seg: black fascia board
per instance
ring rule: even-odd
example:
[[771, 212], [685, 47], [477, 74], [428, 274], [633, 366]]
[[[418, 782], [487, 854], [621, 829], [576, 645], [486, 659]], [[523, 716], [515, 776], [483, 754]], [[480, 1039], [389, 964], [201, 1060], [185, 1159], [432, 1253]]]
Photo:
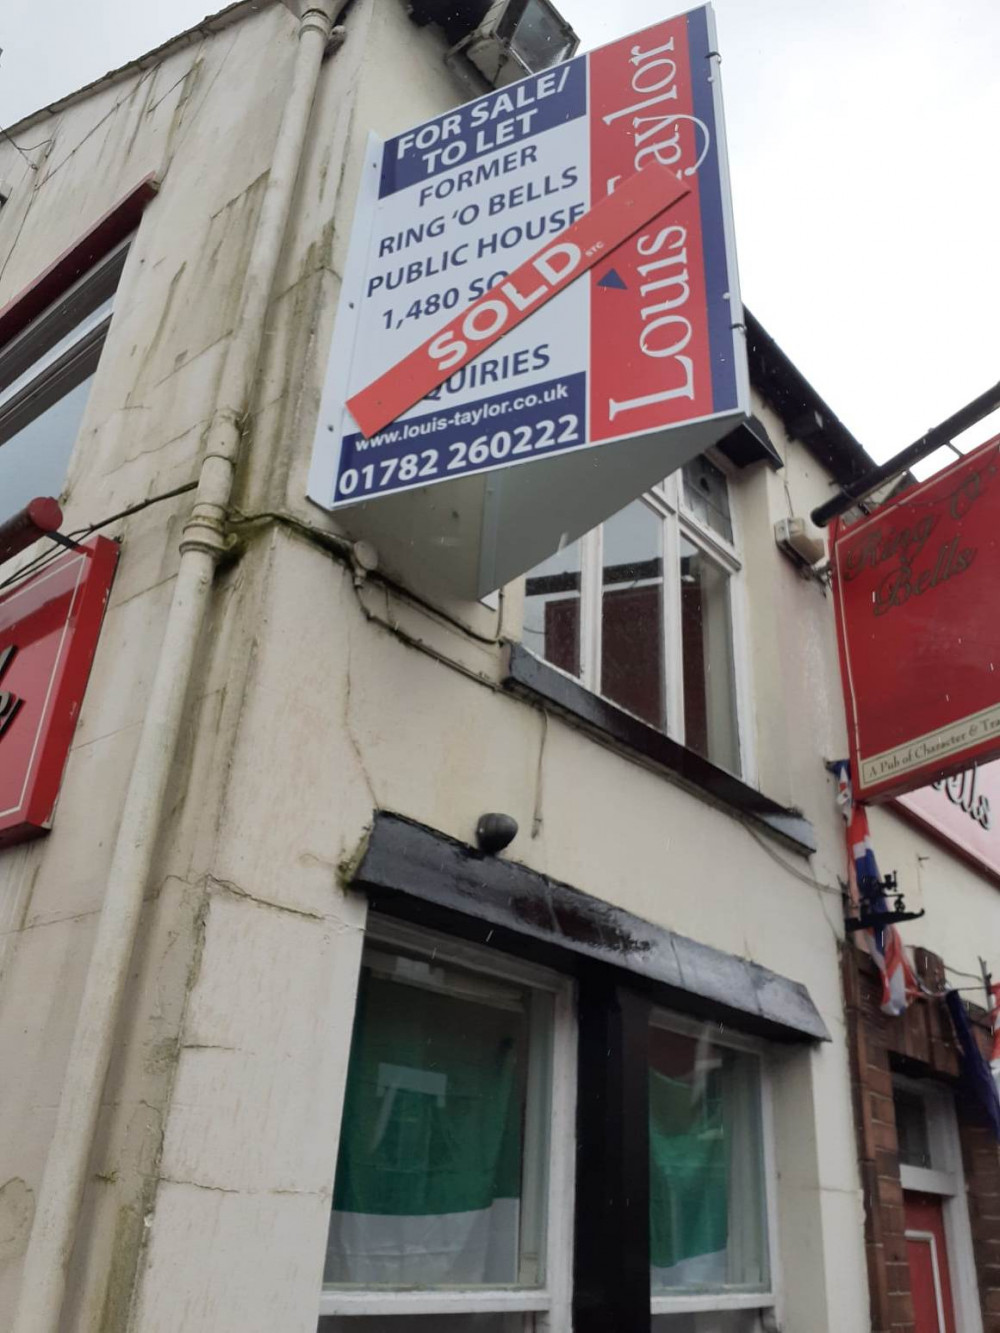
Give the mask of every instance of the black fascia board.
[[790, 437], [797, 440], [831, 475], [834, 482], [841, 486], [858, 481], [876, 466], [867, 451], [795, 366], [749, 309], [744, 308], [751, 385], [781, 419]]
[[451, 934], [581, 977], [606, 975], [618, 984], [625, 980], [657, 1005], [783, 1043], [829, 1041], [829, 1032], [805, 986], [752, 962], [672, 932], [519, 863], [480, 852], [475, 848], [397, 814], [377, 811], [372, 830], [350, 887], [366, 894], [374, 911]]
[[707, 798], [736, 817], [756, 823], [763, 833], [775, 836], [801, 854], [810, 855], [818, 849], [812, 824], [798, 811], [782, 806], [733, 774], [727, 772], [634, 715], [589, 690], [572, 677], [534, 656], [520, 644], [510, 643], [504, 687], [535, 702], [542, 701], [579, 724], [598, 739], [630, 752], [652, 769], [664, 773], [700, 797]]

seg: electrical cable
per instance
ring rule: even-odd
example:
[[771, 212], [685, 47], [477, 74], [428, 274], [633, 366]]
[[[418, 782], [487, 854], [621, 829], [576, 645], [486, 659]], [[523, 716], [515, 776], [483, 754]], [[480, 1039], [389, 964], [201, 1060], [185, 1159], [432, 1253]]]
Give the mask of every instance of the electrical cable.
[[32, 162], [27, 155], [28, 152], [34, 151], [53, 142], [52, 138], [41, 141], [37, 144], [29, 146], [25, 148], [18, 144], [11, 136], [6, 129], [0, 126], [0, 134], [24, 159], [32, 171], [37, 171], [37, 164]]
[[737, 820], [769, 856], [773, 860], [794, 878], [810, 887], [843, 900], [843, 894], [841, 890], [821, 881], [798, 870], [777, 853], [768, 843], [766, 839], [745, 819]]
[[[72, 540], [80, 540], [121, 519], [126, 518], [161, 502], [188, 492], [196, 488], [197, 482], [190, 482], [147, 499], [89, 525], [76, 529], [67, 535]], [[64, 552], [62, 548], [54, 545], [41, 552], [30, 561], [0, 583], [0, 591], [16, 583], [60, 557]]]
[[[500, 589], [496, 628], [492, 635], [482, 634], [458, 618], [376, 569], [366, 575], [366, 579], [386, 585], [398, 596], [459, 631], [465, 636], [489, 646], [495, 646], [501, 641], [504, 615], [504, 592]], [[230, 525], [237, 531], [239, 527], [270, 520], [284, 525], [318, 546], [351, 559], [354, 544], [351, 540], [315, 527], [284, 511], [259, 511], [248, 515], [234, 510]]]
[[161, 502], [178, 496], [196, 489], [197, 482], [192, 481], [137, 503], [106, 518], [82, 528], [75, 530], [67, 535], [72, 539], [77, 540], [81, 537], [88, 536], [118, 520], [123, 519]]

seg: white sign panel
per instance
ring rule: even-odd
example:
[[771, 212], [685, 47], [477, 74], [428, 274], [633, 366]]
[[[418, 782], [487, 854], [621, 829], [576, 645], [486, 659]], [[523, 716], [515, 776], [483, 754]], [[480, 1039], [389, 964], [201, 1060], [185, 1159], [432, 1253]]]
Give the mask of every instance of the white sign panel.
[[[748, 389], [734, 255], [712, 16], [704, 6], [458, 108], [384, 142], [372, 141], [348, 257], [310, 474], [309, 497], [329, 509], [476, 474], [593, 450], [612, 441], [646, 439], [700, 423], [684, 447], [688, 458], [731, 429], [747, 409]], [[646, 167], [669, 168], [689, 190], [684, 198], [645, 220], [627, 239], [465, 365], [454, 352], [491, 323], [462, 327], [468, 308]], [[346, 404], [432, 339], [443, 372], [458, 367], [442, 383], [366, 437]], [[663, 476], [684, 459], [664, 450]]]

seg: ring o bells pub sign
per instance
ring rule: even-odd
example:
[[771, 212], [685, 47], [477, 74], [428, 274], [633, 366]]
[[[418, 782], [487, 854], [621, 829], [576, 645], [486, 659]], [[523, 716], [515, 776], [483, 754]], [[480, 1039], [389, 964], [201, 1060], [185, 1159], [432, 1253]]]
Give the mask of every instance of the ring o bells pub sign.
[[600, 522], [739, 425], [748, 411], [748, 376], [736, 268], [713, 16], [706, 5], [515, 83], [385, 140], [368, 141], [315, 442], [308, 496], [376, 546], [386, 566], [415, 581], [464, 597], [482, 597]]
[[1000, 757], [1000, 439], [996, 438], [856, 523], [836, 526], [832, 539], [838, 636], [856, 795], [875, 801], [910, 791]]

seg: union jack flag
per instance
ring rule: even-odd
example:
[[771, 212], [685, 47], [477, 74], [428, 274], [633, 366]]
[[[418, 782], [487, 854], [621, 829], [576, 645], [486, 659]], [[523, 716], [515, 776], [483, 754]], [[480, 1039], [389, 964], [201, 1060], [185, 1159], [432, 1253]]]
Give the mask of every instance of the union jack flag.
[[[881, 877], [874, 854], [865, 807], [854, 803], [848, 761], [839, 761], [832, 766], [838, 782], [837, 801], [845, 820], [847, 829], [849, 897], [855, 909], [881, 912], [888, 910]], [[920, 990], [904, 949], [901, 936], [892, 924], [864, 931], [869, 951], [882, 976], [881, 1010], [892, 1017], [902, 1014]]]

